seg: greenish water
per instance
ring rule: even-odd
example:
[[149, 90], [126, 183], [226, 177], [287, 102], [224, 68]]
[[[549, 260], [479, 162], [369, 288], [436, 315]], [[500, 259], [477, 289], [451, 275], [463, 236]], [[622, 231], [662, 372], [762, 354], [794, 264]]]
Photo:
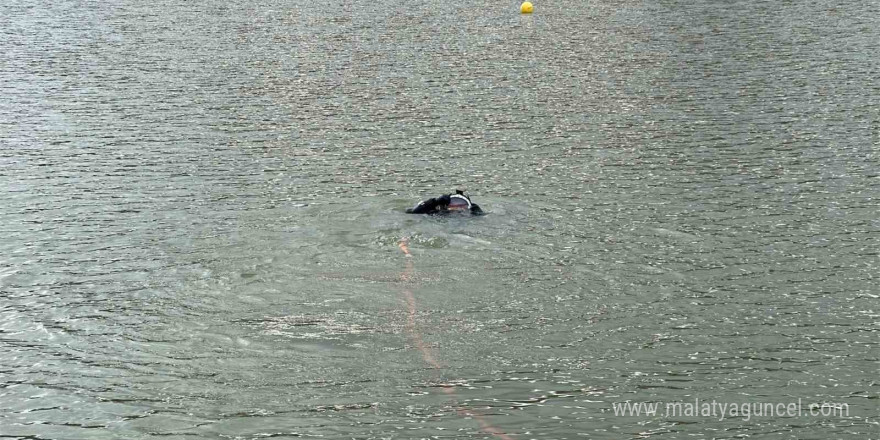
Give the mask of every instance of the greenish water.
[[[0, 7], [0, 287], [0, 437], [36, 439], [259, 438], [451, 439], [696, 438], [878, 438], [878, 265], [880, 153], [880, 11], [876, 2], [535, 2], [535, 14], [520, 16], [518, 2], [330, 2], [312, 5], [283, 1], [98, 2], [9, 0]], [[839, 403], [849, 405], [846, 416], [687, 417], [615, 415], [613, 403], [694, 401], [735, 403]], [[490, 215], [477, 218], [430, 218], [402, 214], [405, 207], [463, 186]], [[406, 238], [412, 259], [397, 247]]]

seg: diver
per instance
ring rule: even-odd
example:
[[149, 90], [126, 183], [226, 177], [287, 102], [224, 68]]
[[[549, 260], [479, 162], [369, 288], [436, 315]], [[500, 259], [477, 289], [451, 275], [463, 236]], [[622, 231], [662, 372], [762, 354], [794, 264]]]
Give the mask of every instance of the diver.
[[413, 214], [426, 214], [433, 215], [438, 214], [461, 213], [469, 213], [473, 215], [480, 215], [485, 214], [477, 204], [472, 202], [468, 196], [466, 196], [462, 190], [456, 190], [454, 194], [448, 194], [422, 201], [412, 208], [406, 210], [406, 213]]

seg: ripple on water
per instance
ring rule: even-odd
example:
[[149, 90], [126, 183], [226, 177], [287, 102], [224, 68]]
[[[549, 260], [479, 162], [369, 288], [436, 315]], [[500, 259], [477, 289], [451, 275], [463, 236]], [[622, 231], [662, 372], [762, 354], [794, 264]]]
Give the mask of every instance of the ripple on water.
[[[0, 48], [7, 56], [0, 68], [0, 184], [6, 190], [0, 208], [0, 398], [2, 435], [25, 438], [274, 437], [380, 438], [489, 437], [495, 428], [516, 438], [865, 437], [876, 431], [877, 291], [878, 97], [876, 4], [850, 0], [834, 3], [558, 3], [524, 17], [508, 6], [478, 2], [463, 10], [432, 1], [401, 5], [332, 3], [304, 7], [274, 2], [37, 2], [10, 0], [0, 5]], [[612, 402], [694, 399], [848, 402], [854, 414], [847, 418], [706, 419], [615, 416]], [[405, 207], [464, 185], [489, 215], [474, 219], [406, 216]], [[406, 236], [413, 257], [406, 259], [396, 245]]]

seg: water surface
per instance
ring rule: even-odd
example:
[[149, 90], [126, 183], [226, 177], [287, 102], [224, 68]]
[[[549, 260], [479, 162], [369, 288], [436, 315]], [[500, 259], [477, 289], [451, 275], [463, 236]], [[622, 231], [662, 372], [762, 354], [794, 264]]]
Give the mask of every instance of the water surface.
[[[880, 70], [876, 61], [880, 10], [875, 2], [578, 2], [536, 3], [534, 15], [518, 15], [518, 3], [369, 2], [205, 1], [110, 2], [9, 0], [0, 7], [0, 185], [0, 437], [45, 439], [250, 438], [499, 438], [502, 432], [513, 438], [870, 438], [878, 435], [878, 196], [880, 192]], [[614, 416], [611, 403], [689, 401], [695, 399], [734, 402], [835, 402], [849, 404], [849, 417], [688, 418]], [[463, 186], [490, 215], [473, 219], [406, 216], [406, 206]], [[413, 257], [407, 260], [397, 245], [405, 238]], [[427, 349], [440, 367], [426, 362]]]

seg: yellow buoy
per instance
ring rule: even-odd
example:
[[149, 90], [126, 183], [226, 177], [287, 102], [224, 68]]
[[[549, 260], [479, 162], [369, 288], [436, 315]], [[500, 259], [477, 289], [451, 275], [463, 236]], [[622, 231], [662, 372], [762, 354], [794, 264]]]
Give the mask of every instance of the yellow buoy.
[[533, 6], [531, 2], [527, 1], [521, 4], [521, 13], [525, 14], [529, 14], [533, 12]]

